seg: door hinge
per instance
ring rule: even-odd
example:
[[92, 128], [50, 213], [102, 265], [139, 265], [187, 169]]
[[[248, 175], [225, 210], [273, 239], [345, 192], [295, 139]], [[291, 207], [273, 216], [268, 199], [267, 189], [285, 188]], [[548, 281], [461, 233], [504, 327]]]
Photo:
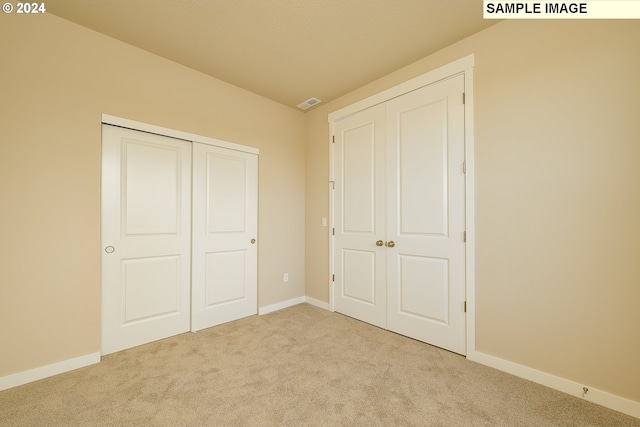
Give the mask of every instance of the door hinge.
[[329, 182], [331, 185], [331, 189], [335, 190], [335, 181], [329, 181]]
[[335, 143], [335, 137], [333, 134], [332, 139], [332, 143]]
[[464, 95], [466, 95], [463, 91], [462, 98], [462, 103], [465, 104], [466, 104], [466, 96]]
[[466, 173], [466, 161], [464, 161], [462, 166], [463, 168], [463, 173]]
[[466, 231], [464, 231], [463, 234], [463, 242], [466, 243]]
[[466, 314], [467, 310], [467, 303], [468, 302], [464, 301], [464, 311]]
[[335, 235], [335, 228], [332, 228], [332, 235]]
[[332, 281], [335, 282], [335, 274], [333, 274], [332, 277]]

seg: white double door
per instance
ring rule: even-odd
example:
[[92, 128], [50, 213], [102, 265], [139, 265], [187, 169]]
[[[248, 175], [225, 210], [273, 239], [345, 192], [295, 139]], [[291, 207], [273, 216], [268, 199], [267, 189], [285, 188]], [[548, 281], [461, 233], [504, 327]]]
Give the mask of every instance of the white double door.
[[194, 331], [251, 315], [257, 312], [257, 154], [249, 153], [107, 125], [102, 127], [102, 355], [189, 331]]
[[334, 124], [334, 256], [334, 306], [337, 311], [380, 327], [462, 354], [466, 353], [465, 311], [465, 212], [463, 76], [458, 76], [417, 90], [338, 120]]

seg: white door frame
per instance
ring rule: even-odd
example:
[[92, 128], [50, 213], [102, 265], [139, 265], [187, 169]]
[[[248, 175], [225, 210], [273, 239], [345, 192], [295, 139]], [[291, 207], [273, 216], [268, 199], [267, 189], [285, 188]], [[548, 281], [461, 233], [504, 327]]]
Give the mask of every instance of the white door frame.
[[[329, 114], [328, 119], [330, 130], [329, 139], [334, 133], [334, 121], [425, 86], [456, 75], [463, 75], [465, 84], [465, 165], [466, 169], [465, 180], [466, 253], [465, 267], [466, 271], [465, 289], [466, 297], [466, 340], [467, 356], [475, 350], [476, 335], [475, 312], [475, 164], [474, 137], [473, 96], [473, 68], [475, 64], [475, 55], [471, 54], [462, 58], [369, 97]], [[330, 235], [330, 276], [329, 280], [330, 292], [330, 309], [334, 312], [334, 300], [335, 284], [332, 279], [334, 272], [334, 237]], [[329, 173], [331, 183], [335, 182], [335, 174], [333, 162], [334, 157], [332, 141], [329, 141], [330, 168]], [[330, 187], [330, 210], [331, 228], [335, 227], [333, 188]]]
[[197, 142], [238, 151], [255, 154], [259, 154], [259, 149], [243, 145], [233, 143], [217, 139], [189, 133], [131, 120], [105, 114], [102, 114], [102, 123], [128, 128], [135, 130], [176, 138], [193, 142]]

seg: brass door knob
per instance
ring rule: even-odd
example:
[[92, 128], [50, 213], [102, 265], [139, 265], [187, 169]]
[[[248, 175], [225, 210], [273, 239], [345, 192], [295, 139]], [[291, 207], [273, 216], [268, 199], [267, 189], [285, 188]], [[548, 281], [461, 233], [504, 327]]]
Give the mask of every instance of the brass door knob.
[[389, 241], [387, 245], [389, 247], [393, 248], [395, 246], [395, 242], [393, 241]]
[[376, 246], [383, 246], [384, 242], [382, 240], [378, 240], [377, 242], [376, 240]]
[[252, 238], [250, 242], [252, 243], [250, 244], [255, 244], [256, 240], [255, 238]]

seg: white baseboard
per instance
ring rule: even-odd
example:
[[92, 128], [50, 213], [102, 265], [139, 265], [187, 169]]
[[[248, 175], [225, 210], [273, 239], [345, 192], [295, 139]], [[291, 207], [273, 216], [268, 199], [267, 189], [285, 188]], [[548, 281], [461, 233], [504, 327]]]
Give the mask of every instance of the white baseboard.
[[[12, 388], [42, 379], [98, 363], [100, 362], [101, 353], [98, 352], [86, 355], [21, 372], [2, 377], [0, 377], [0, 391]], [[306, 302], [318, 307], [329, 310], [329, 304], [309, 297], [299, 297], [264, 307], [259, 308], [258, 314], [263, 315], [299, 304]]]
[[278, 303], [263, 307], [258, 308], [258, 315], [264, 315], [276, 311], [296, 305], [305, 302], [305, 296], [292, 299]]
[[100, 362], [100, 352], [97, 352], [48, 365], [2, 377], [0, 377], [0, 391], [19, 386], [42, 379], [73, 370], [95, 364]]
[[329, 303], [312, 298], [307, 296], [306, 298], [305, 296], [305, 302], [322, 309], [329, 311], [331, 311], [331, 308]]
[[[640, 402], [638, 402], [625, 398], [594, 388], [586, 384], [582, 384], [522, 365], [480, 352], [472, 351], [467, 353], [467, 359], [508, 373], [516, 376], [560, 391], [589, 401], [634, 417], [640, 418]], [[587, 387], [588, 391], [584, 392], [584, 387]]]
[[304, 297], [299, 297], [278, 303], [263, 307], [258, 308], [258, 315], [263, 315], [280, 310], [286, 308], [294, 306], [305, 302], [320, 308], [330, 311], [330, 304], [310, 297], [302, 296]]

